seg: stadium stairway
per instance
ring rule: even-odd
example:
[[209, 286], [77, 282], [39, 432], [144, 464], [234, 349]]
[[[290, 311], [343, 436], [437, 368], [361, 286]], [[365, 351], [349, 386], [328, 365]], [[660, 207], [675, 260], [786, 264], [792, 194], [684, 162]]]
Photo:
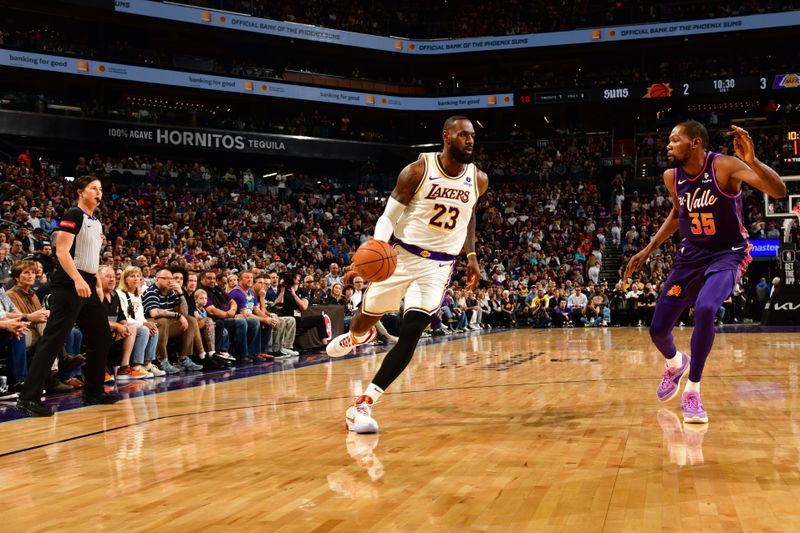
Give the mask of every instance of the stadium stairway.
[[600, 281], [608, 281], [610, 285], [616, 284], [619, 280], [618, 270], [622, 262], [622, 254], [620, 246], [606, 246], [603, 252], [603, 260], [600, 275]]

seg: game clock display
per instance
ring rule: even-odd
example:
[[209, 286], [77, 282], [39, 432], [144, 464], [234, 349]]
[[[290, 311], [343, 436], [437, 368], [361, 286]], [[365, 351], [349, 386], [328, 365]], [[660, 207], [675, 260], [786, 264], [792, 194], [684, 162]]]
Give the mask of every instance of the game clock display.
[[791, 162], [800, 162], [800, 130], [790, 130], [786, 132], [785, 140], [786, 142], [784, 154], [793, 161]]

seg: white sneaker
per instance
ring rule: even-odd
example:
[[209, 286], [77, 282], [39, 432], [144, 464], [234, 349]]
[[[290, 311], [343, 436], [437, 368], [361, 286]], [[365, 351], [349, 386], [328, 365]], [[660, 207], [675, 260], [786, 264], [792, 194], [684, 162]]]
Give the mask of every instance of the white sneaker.
[[388, 343], [397, 343], [399, 339], [397, 338], [399, 337], [390, 334], [388, 335], [387, 335], [386, 339]]
[[299, 352], [286, 348], [281, 348], [280, 351], [281, 354], [288, 357], [295, 356], [299, 355]]
[[166, 376], [166, 373], [151, 362], [149, 362], [142, 367], [147, 373], [152, 374], [153, 377], [162, 377]]
[[379, 428], [377, 422], [371, 417], [372, 399], [368, 396], [362, 395], [346, 410], [346, 424], [348, 431], [361, 434], [372, 433], [379, 433]]
[[229, 361], [236, 361], [235, 357], [234, 357], [230, 354], [228, 352], [224, 352], [220, 351], [221, 352], [216, 352], [216, 356]]
[[342, 357], [350, 353], [355, 346], [370, 343], [377, 338], [377, 332], [376, 328], [372, 327], [365, 338], [361, 342], [356, 342], [350, 332], [342, 334], [333, 339], [326, 347], [326, 352], [329, 357]]

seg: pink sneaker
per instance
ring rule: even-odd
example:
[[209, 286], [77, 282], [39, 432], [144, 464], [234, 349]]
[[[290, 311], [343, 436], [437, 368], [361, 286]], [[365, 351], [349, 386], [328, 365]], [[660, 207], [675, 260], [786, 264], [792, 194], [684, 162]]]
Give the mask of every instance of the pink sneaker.
[[662, 376], [662, 380], [657, 390], [657, 396], [659, 401], [665, 402], [670, 400], [676, 396], [680, 389], [680, 383], [682, 378], [687, 372], [689, 368], [690, 357], [680, 351], [679, 353], [682, 358], [682, 365], [678, 368], [671, 368], [665, 362], [665, 370]]

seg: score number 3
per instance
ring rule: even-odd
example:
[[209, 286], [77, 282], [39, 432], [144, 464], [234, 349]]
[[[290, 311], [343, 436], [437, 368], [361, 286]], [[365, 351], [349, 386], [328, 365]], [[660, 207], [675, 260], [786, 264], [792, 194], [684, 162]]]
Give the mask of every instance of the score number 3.
[[[455, 207], [448, 207], [442, 204], [435, 204], [434, 207], [435, 212], [434, 216], [430, 219], [429, 224], [431, 226], [448, 231], [452, 231], [455, 227], [460, 213], [459, 209]], [[449, 214], [449, 219], [443, 221], [440, 219]]]
[[716, 232], [715, 223], [713, 213], [697, 213], [693, 212], [689, 213], [692, 224], [691, 230], [692, 234], [699, 235], [703, 234], [708, 235], [714, 235]]

